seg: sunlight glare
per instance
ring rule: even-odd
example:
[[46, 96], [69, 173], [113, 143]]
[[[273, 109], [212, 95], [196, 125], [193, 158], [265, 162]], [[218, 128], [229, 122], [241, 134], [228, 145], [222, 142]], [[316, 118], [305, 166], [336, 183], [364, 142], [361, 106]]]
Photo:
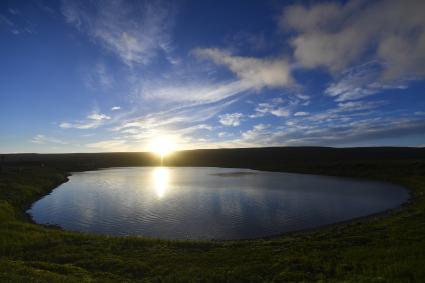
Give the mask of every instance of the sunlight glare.
[[170, 176], [169, 169], [165, 167], [158, 167], [154, 169], [153, 174], [153, 183], [155, 192], [157, 196], [161, 199], [166, 193], [168, 189], [169, 185], [169, 178]]
[[171, 138], [165, 137], [159, 137], [152, 141], [150, 145], [150, 151], [158, 155], [162, 158], [165, 156], [169, 155], [173, 150], [174, 152], [175, 147], [174, 143], [173, 143]]

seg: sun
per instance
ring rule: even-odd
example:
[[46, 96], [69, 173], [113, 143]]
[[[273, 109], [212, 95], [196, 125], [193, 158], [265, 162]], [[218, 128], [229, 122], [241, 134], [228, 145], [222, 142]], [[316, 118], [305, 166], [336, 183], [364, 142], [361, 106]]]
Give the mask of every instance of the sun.
[[155, 138], [155, 139], [151, 141], [149, 148], [150, 152], [152, 152], [156, 154], [161, 157], [161, 159], [170, 154], [174, 151], [176, 146], [172, 139], [169, 137], [163, 136], [161, 137]]

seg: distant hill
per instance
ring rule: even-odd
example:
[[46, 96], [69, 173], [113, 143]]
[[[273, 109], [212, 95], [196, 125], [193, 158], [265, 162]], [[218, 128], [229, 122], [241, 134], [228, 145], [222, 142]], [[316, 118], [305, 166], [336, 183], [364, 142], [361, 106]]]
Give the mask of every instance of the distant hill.
[[[364, 163], [377, 162], [382, 163], [394, 161], [412, 160], [412, 159], [425, 161], [425, 148], [399, 147], [369, 147], [347, 148], [315, 147], [267, 147], [263, 148], [206, 149], [178, 151], [165, 158], [165, 166], [205, 166], [238, 167], [273, 170], [289, 170], [295, 168], [305, 168], [330, 165]], [[152, 153], [142, 152], [120, 152], [116, 153], [83, 153], [61, 154], [1, 154], [4, 165], [30, 165], [56, 167], [62, 169], [79, 171], [107, 167], [132, 166], [159, 166], [159, 158]]]

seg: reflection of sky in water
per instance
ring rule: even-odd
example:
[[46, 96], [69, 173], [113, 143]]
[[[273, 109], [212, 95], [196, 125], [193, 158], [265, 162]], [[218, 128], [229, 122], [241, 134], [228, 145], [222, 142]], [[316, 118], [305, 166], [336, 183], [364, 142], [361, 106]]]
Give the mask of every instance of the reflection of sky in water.
[[37, 223], [57, 224], [66, 229], [80, 231], [116, 235], [136, 235], [180, 239], [188, 238], [197, 239], [234, 239], [259, 237], [319, 226], [366, 215], [394, 207], [407, 199], [407, 191], [394, 185], [331, 177], [284, 173], [262, 172], [245, 169], [211, 168], [189, 168], [144, 167], [139, 168], [116, 168], [72, 174], [69, 182], [61, 185], [50, 194], [34, 204], [30, 212]]

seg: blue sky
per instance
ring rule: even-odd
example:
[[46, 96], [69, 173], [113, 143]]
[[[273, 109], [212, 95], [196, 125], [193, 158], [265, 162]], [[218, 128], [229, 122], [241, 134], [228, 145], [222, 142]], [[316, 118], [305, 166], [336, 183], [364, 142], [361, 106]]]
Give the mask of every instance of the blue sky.
[[0, 1], [0, 152], [70, 152], [145, 151], [159, 140], [165, 140], [178, 149], [229, 147], [318, 145], [323, 146], [425, 146], [425, 31], [425, 1], [306, 1], [50, 1], [35, 0], [31, 1]]

